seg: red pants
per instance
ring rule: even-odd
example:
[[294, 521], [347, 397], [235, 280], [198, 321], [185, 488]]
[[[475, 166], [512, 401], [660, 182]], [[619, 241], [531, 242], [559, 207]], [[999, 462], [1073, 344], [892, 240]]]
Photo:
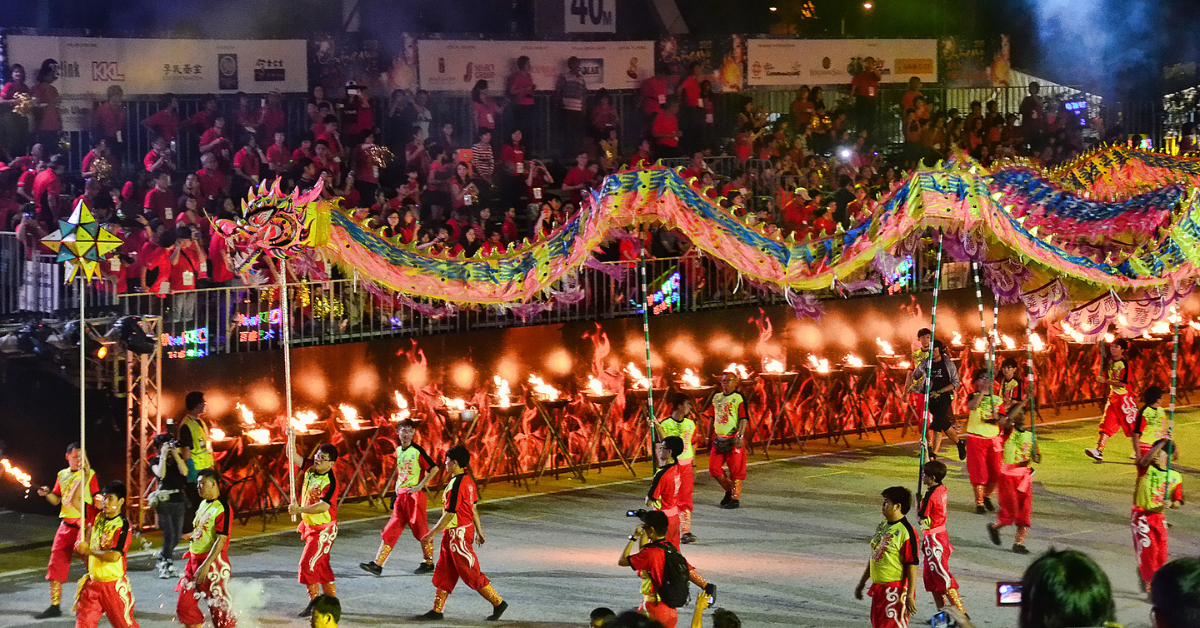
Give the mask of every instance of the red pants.
[[334, 576], [330, 563], [330, 553], [338, 531], [336, 522], [332, 521], [326, 524], [313, 526], [303, 522], [297, 527], [305, 544], [299, 564], [299, 582], [306, 585], [328, 583], [334, 582]]
[[134, 599], [128, 581], [125, 577], [109, 582], [99, 582], [89, 577], [82, 585], [77, 595], [76, 610], [76, 628], [93, 628], [97, 626], [101, 615], [107, 616], [110, 625], [114, 628], [140, 628], [133, 616], [134, 608]]
[[684, 510], [690, 512], [694, 510], [693, 496], [694, 488], [694, 471], [693, 458], [686, 461], [679, 461], [678, 463], [681, 482], [677, 498], [677, 503], [680, 510]]
[[1110, 394], [1106, 403], [1103, 419], [1099, 427], [1099, 432], [1111, 437], [1120, 428], [1126, 436], [1132, 436], [1132, 428], [1136, 418], [1138, 409], [1136, 397], [1131, 394]]
[[746, 476], [746, 455], [744, 447], [736, 447], [728, 454], [718, 453], [714, 445], [710, 452], [709, 465], [709, 472], [712, 477], [720, 477], [725, 475], [723, 467], [728, 466], [730, 480], [744, 480]]
[[1132, 534], [1135, 553], [1138, 563], [1139, 574], [1145, 583], [1150, 583], [1154, 575], [1161, 566], [1167, 562], [1169, 552], [1168, 543], [1168, 533], [1162, 513], [1149, 512], [1135, 507], [1132, 511], [1131, 522]]
[[1032, 490], [1030, 468], [1023, 467], [1014, 472], [1000, 474], [998, 493], [1000, 509], [997, 515], [997, 526], [1013, 525], [1029, 527], [1031, 519]]
[[416, 493], [402, 493], [396, 495], [392, 513], [381, 534], [382, 542], [394, 547], [406, 526], [411, 530], [413, 536], [419, 541], [428, 533], [427, 504], [425, 492], [421, 491]]
[[79, 526], [74, 524], [69, 524], [65, 521], [61, 521], [53, 540], [50, 558], [45, 579], [49, 581], [66, 582], [69, 578], [70, 565], [75, 555], [74, 546], [79, 536]]
[[967, 434], [966, 438], [967, 446], [967, 467], [971, 485], [993, 485], [999, 480], [1003, 451], [1003, 441], [999, 436], [990, 438]]
[[474, 526], [469, 524], [446, 530], [442, 534], [440, 555], [431, 581], [437, 589], [452, 592], [460, 578], [471, 589], [478, 591], [490, 584], [489, 579], [480, 571], [478, 559], [472, 548], [475, 535]]
[[905, 597], [906, 586], [904, 581], [883, 584], [873, 583], [868, 592], [872, 599], [871, 610], [871, 622], [872, 628], [907, 628], [908, 618]]
[[226, 551], [224, 550], [210, 565], [207, 576], [202, 584], [196, 582], [195, 573], [199, 566], [207, 558], [207, 554], [198, 556], [189, 552], [185, 554], [187, 562], [184, 574], [175, 589], [179, 594], [176, 608], [178, 622], [190, 625], [203, 625], [204, 617], [199, 608], [198, 600], [205, 597], [213, 622], [214, 628], [232, 628], [236, 626], [236, 617], [232, 610], [227, 588], [231, 575], [231, 570]]
[[954, 549], [950, 543], [947, 533], [943, 527], [938, 530], [924, 530], [921, 539], [921, 549], [923, 556], [923, 578], [926, 591], [933, 593], [944, 593], [951, 589], [959, 589], [958, 583], [950, 571], [949, 566], [949, 558]]
[[[1135, 452], [1139, 459], [1147, 454], [1153, 447], [1153, 443], [1147, 443], [1144, 442], [1140, 443], [1137, 451]], [[1146, 473], [1147, 469], [1146, 467], [1137, 466], [1137, 477], [1140, 479]]]
[[642, 604], [639, 608], [639, 612], [660, 623], [666, 628], [676, 628], [677, 624], [677, 610], [660, 601], [651, 602], [644, 600]]

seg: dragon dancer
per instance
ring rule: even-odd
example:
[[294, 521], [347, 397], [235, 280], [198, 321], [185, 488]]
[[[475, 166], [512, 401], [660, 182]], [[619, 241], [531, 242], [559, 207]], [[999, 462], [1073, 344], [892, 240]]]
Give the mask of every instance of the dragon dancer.
[[[320, 593], [336, 597], [335, 579], [330, 563], [330, 553], [338, 532], [336, 507], [337, 499], [337, 482], [332, 468], [339, 454], [335, 445], [323, 443], [313, 455], [311, 467], [305, 471], [299, 502], [289, 505], [289, 514], [300, 515], [301, 521], [297, 528], [304, 542], [304, 546], [299, 565], [299, 582], [306, 586], [309, 597], [309, 605], [300, 613], [300, 617], [307, 617], [311, 615], [314, 602]], [[293, 452], [297, 465], [303, 464], [303, 459]]]
[[407, 525], [413, 536], [422, 543], [423, 561], [413, 573], [421, 574], [434, 572], [432, 540], [426, 542], [422, 541], [429, 531], [425, 487], [436, 474], [437, 465], [421, 446], [413, 442], [416, 424], [412, 419], [404, 419], [397, 424], [399, 443], [396, 452], [397, 479], [392, 513], [381, 533], [382, 540], [374, 560], [358, 565], [363, 569], [375, 575], [380, 575], [391, 552]]

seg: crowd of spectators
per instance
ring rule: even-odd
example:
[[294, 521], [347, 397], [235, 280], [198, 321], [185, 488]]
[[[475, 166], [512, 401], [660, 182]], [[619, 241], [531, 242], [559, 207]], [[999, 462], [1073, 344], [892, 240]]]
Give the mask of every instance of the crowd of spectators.
[[[875, 143], [880, 134], [879, 77], [870, 60], [852, 82], [849, 99], [829, 105], [820, 86], [800, 88], [788, 111], [762, 111], [749, 96], [741, 97], [731, 128], [716, 128], [714, 90], [696, 62], [675, 82], [661, 63], [638, 91], [639, 145], [621, 146], [622, 120], [606, 90], [589, 91], [574, 57], [554, 85], [552, 153], [537, 156], [526, 148], [531, 134], [546, 131], [535, 124], [534, 81], [523, 56], [497, 96], [488, 81], [477, 81], [470, 96], [474, 122], [469, 141], [451, 121], [435, 119], [428, 92], [396, 91], [374, 105], [367, 88], [350, 85], [335, 102], [318, 85], [307, 97], [303, 120], [288, 120], [280, 94], [238, 94], [227, 102], [211, 96], [193, 116], [181, 116], [178, 98], [169, 95], [139, 124], [153, 136], [148, 153], [133, 159], [124, 94], [114, 85], [92, 113], [91, 149], [76, 172], [69, 172], [64, 150], [56, 65], [47, 59], [30, 88], [23, 67], [14, 64], [0, 94], [0, 112], [31, 132], [0, 147], [0, 230], [15, 230], [30, 250], [83, 198], [101, 223], [125, 242], [107, 273], [115, 290], [160, 293], [237, 283], [228, 243], [212, 229], [211, 219], [233, 217], [250, 187], [278, 177], [285, 192], [322, 183], [322, 194], [382, 236], [433, 255], [495, 255], [553, 233], [578, 210], [588, 191], [598, 188], [607, 174], [668, 159], [688, 162], [682, 175], [723, 207], [772, 236], [819, 239], [870, 217], [876, 204], [920, 160], [942, 159], [956, 146], [987, 165], [1000, 156], [1030, 155], [1052, 165], [1084, 149], [1079, 116], [1064, 108], [1048, 112], [1034, 83], [1017, 113], [1001, 113], [994, 102], [972, 104], [969, 111], [933, 111], [914, 77], [903, 99], [904, 154], [892, 155]], [[682, 234], [661, 229], [644, 235], [652, 256], [676, 256], [690, 249]], [[602, 260], [637, 259], [641, 253], [636, 238], [613, 238], [599, 255]], [[201, 166], [193, 171], [179, 160], [184, 142]], [[263, 264], [262, 274], [273, 280], [273, 269]]]

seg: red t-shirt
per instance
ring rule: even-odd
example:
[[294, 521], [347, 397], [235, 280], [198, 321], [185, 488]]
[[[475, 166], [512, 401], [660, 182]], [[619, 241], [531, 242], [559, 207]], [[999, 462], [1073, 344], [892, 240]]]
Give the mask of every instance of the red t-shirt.
[[170, 279], [172, 291], [195, 289], [197, 280], [206, 276], [206, 271], [199, 261], [198, 255], [190, 248], [182, 248], [175, 263], [171, 265]]
[[214, 128], [208, 128], [201, 136], [199, 143], [201, 147], [205, 146], [219, 139], [223, 141], [210, 150], [217, 153], [221, 150], [230, 148], [230, 141]]
[[512, 166], [511, 170], [515, 176], [523, 177], [527, 174], [524, 167], [524, 150], [517, 148], [510, 144], [506, 144], [501, 148], [500, 158], [501, 162]]
[[52, 169], [48, 168], [35, 175], [32, 187], [32, 195], [35, 200], [36, 206], [39, 210], [45, 209], [44, 203], [46, 198], [50, 196], [58, 196], [61, 192], [62, 187], [61, 182], [54, 173]]
[[699, 81], [693, 76], [689, 76], [679, 85], [679, 91], [682, 92], [682, 103], [684, 107], [696, 107], [700, 106], [701, 91]]
[[214, 171], [211, 173], [204, 169], [199, 169], [195, 173], [199, 180], [200, 195], [206, 200], [217, 196], [223, 193], [226, 183], [225, 176], [219, 171]]
[[366, 151], [366, 144], [362, 144], [357, 147], [354, 161], [355, 167], [354, 173], [357, 181], [374, 184], [378, 184], [378, 180], [375, 174], [375, 167], [370, 160]]
[[[162, 157], [154, 150], [150, 150], [145, 156], [143, 161], [146, 171], [150, 172], [154, 172], [153, 166]], [[169, 170], [169, 168], [161, 168], [164, 169]]]
[[110, 103], [105, 102], [97, 108], [93, 114], [93, 119], [95, 123], [97, 131], [105, 138], [117, 137], [118, 132], [123, 132], [126, 127], [126, 117], [125, 106], [120, 106], [114, 107]]
[[291, 159], [293, 163], [297, 162], [304, 158], [315, 159], [315, 155], [311, 150], [306, 152], [301, 148], [297, 148], [292, 152]]
[[632, 157], [629, 166], [630, 169], [634, 169], [645, 168], [651, 166], [652, 162], [649, 155], [639, 152]]
[[329, 150], [332, 155], [339, 155], [342, 150], [342, 146], [338, 138], [336, 133], [325, 132], [318, 135], [317, 140], [325, 140], [329, 146]]
[[89, 171], [91, 167], [92, 163], [96, 158], [94, 150], [91, 150], [87, 153], [86, 153], [81, 163], [81, 172], [85, 173]]
[[[567, 186], [585, 184], [589, 184], [593, 178], [591, 174], [587, 169], [576, 167], [570, 170], [564, 178], [563, 185]], [[584, 189], [576, 189], [570, 193], [570, 197], [571, 201], [577, 204], [582, 200]]]
[[286, 119], [284, 111], [281, 109], [268, 107], [260, 108], [257, 112], [255, 118], [257, 121], [261, 116], [262, 124], [260, 130], [260, 141], [264, 144], [273, 143], [275, 133], [286, 129]]
[[42, 103], [55, 103], [45, 107], [39, 107], [40, 118], [36, 128], [40, 131], [62, 131], [61, 119], [58, 108], [59, 96], [58, 90], [52, 84], [38, 83], [31, 90], [31, 96]]
[[443, 513], [453, 514], [456, 521], [454, 527], [460, 528], [473, 527], [474, 521], [472, 515], [474, 506], [478, 499], [476, 484], [470, 475], [463, 473], [452, 478], [443, 493]]
[[208, 130], [212, 125], [212, 121], [210, 119], [206, 110], [202, 110], [190, 116], [185, 122], [185, 125], [191, 128], [202, 132]]
[[286, 146], [280, 146], [272, 144], [266, 151], [266, 157], [268, 165], [279, 167], [286, 167], [291, 160], [291, 154]]
[[666, 80], [657, 76], [653, 76], [642, 83], [640, 90], [643, 102], [642, 104], [643, 112], [647, 115], [654, 114], [660, 112], [670, 92], [669, 86]]
[[657, 500], [659, 504], [658, 509], [671, 516], [674, 510], [677, 514], [679, 493], [682, 483], [679, 465], [671, 464], [661, 470], [652, 481], [651, 487], [647, 494], [650, 500]]
[[[641, 548], [636, 554], [629, 555], [630, 566], [641, 575], [649, 578], [653, 587], [657, 588], [657, 584], [663, 582], [665, 567], [665, 551], [660, 547], [649, 546]], [[693, 568], [688, 562], [688, 568], [690, 572]]]
[[880, 80], [879, 76], [871, 71], [863, 71], [853, 77], [851, 84], [851, 96], [871, 97], [873, 98], [878, 96], [878, 87]]
[[208, 258], [211, 262], [212, 268], [212, 280], [217, 283], [222, 283], [233, 279], [235, 275], [232, 270], [226, 265], [224, 257], [222, 253], [226, 248], [227, 245], [224, 236], [214, 231], [209, 243]]
[[476, 123], [477, 129], [494, 129], [496, 125], [496, 117], [498, 108], [493, 100], [489, 98], [483, 102], [472, 102]]
[[177, 139], [179, 120], [176, 114], [166, 109], [162, 109], [144, 120], [143, 124], [157, 133], [169, 142]]
[[165, 223], [174, 218], [174, 200], [173, 193], [169, 190], [159, 190], [157, 187], [148, 191], [145, 197], [143, 205], [144, 209], [154, 213], [159, 219]]
[[501, 228], [501, 232], [505, 242], [510, 243], [517, 241], [519, 234], [517, 226], [514, 220], [506, 218], [502, 224]]
[[913, 109], [915, 104], [915, 99], [924, 95], [920, 92], [906, 91], [901, 100], [901, 113], [907, 112], [909, 109]]
[[261, 160], [257, 151], [244, 147], [236, 153], [233, 163], [234, 167], [247, 177], [256, 176], [260, 176], [261, 170]]
[[0, 88], [0, 99], [11, 100], [9, 99], [14, 99], [17, 94], [30, 94], [30, 88], [27, 84], [19, 85], [11, 81], [4, 84], [2, 88]]
[[[665, 135], [669, 136], [678, 134], [679, 128], [677, 117], [666, 111], [663, 111], [656, 116], [652, 125], [652, 133], [656, 136], [661, 135]], [[658, 144], [669, 147], [678, 147], [678, 137], [654, 137]]]
[[508, 77], [507, 91], [515, 100], [515, 104], [521, 106], [534, 105], [533, 94], [535, 85], [530, 75], [522, 72], [515, 72]]

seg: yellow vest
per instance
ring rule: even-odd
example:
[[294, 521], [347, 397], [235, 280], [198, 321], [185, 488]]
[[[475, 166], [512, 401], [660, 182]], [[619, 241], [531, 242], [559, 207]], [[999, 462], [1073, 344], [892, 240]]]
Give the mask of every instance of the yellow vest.
[[191, 435], [191, 440], [193, 444], [191, 451], [192, 460], [196, 471], [211, 468], [214, 464], [214, 458], [210, 448], [210, 444], [207, 427], [198, 418], [186, 417], [179, 426], [180, 430], [188, 430]]
[[684, 447], [683, 453], [676, 459], [685, 463], [694, 459], [694, 447], [692, 441], [696, 428], [695, 422], [690, 418], [686, 417], [681, 421], [677, 421], [672, 418], [663, 421], [661, 426], [663, 437], [675, 436], [679, 437], [683, 441]]

